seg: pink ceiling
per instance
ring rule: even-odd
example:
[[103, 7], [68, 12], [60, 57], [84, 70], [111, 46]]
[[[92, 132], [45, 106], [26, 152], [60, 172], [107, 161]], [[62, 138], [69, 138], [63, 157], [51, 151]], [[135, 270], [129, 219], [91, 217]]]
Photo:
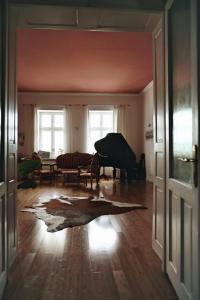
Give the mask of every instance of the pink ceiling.
[[24, 29], [18, 31], [18, 49], [17, 53], [18, 73], [17, 78], [19, 91], [87, 92], [110, 92], [127, 93], [131, 92], [136, 93], [140, 92], [152, 79], [152, 38], [151, 33], [111, 32], [74, 31], [60, 30], [42, 30]]

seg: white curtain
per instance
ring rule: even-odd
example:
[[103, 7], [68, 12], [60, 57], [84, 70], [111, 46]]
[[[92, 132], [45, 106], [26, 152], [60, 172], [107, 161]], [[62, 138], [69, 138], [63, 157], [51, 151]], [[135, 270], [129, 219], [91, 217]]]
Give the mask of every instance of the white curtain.
[[66, 139], [65, 146], [65, 152], [69, 152], [70, 153], [78, 151], [79, 152], [86, 152], [87, 150], [87, 130], [88, 110], [87, 106], [81, 105], [66, 105], [65, 108], [65, 141]]
[[34, 142], [34, 150], [36, 153], [39, 149], [37, 148], [39, 148], [38, 141], [38, 109], [37, 105], [33, 105], [33, 112], [34, 128], [34, 136], [33, 134]]
[[64, 108], [65, 115], [64, 120], [64, 153], [69, 152], [70, 152], [71, 148], [71, 141], [72, 137], [70, 136], [72, 136], [70, 128], [72, 127], [71, 124], [72, 123], [71, 120], [71, 106], [67, 105]]
[[128, 138], [128, 134], [127, 117], [128, 117], [127, 110], [127, 105], [119, 105], [114, 107], [114, 131], [118, 133], [121, 133], [124, 137], [126, 139]]

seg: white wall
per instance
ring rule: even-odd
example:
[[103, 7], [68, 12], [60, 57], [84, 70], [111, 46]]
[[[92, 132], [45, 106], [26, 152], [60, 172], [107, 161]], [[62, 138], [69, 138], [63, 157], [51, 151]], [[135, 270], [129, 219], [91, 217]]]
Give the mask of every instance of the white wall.
[[145, 135], [146, 131], [149, 131], [153, 129], [153, 82], [149, 83], [141, 93], [144, 107], [144, 125], [143, 129], [144, 145], [144, 150], [146, 161], [146, 168], [147, 180], [152, 182], [153, 181], [154, 171], [154, 157], [153, 142], [153, 138], [146, 139]]
[[31, 105], [55, 105], [74, 104], [97, 105], [107, 105], [128, 104], [128, 109], [127, 122], [129, 130], [128, 131], [128, 137], [129, 143], [132, 148], [138, 157], [143, 151], [143, 103], [141, 95], [129, 94], [86, 94], [64, 93], [18, 93], [19, 113], [19, 132], [25, 132], [25, 142], [23, 147], [19, 147], [19, 152], [30, 155], [33, 150], [33, 136], [32, 132], [33, 128], [33, 119], [31, 116]]

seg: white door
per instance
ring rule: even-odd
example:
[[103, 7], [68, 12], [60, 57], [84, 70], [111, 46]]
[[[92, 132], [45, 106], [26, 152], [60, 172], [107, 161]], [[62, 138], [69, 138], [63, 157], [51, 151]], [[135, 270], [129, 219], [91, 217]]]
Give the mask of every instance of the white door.
[[166, 188], [167, 204], [167, 224], [166, 228], [167, 232], [167, 250], [166, 265], [168, 275], [180, 299], [199, 299], [199, 230], [199, 210], [198, 187], [198, 165], [197, 161], [198, 151], [198, 96], [197, 73], [197, 49], [196, 45], [197, 39], [196, 35], [197, 31], [196, 18], [196, 0], [171, 0], [167, 2], [166, 11], [166, 47], [167, 51], [166, 55], [167, 99], [167, 128], [166, 132], [167, 136], [167, 184]]

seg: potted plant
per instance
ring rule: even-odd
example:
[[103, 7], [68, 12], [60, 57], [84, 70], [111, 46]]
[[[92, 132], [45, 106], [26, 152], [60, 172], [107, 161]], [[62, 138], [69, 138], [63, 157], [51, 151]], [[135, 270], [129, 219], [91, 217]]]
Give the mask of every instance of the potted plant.
[[23, 189], [30, 188], [34, 188], [37, 186], [37, 182], [33, 179], [32, 180], [32, 175], [33, 171], [39, 169], [40, 167], [40, 163], [38, 160], [34, 160], [30, 159], [31, 160], [25, 160], [19, 164], [18, 170], [20, 182], [21, 180], [23, 181], [18, 184], [18, 189], [22, 188]]

